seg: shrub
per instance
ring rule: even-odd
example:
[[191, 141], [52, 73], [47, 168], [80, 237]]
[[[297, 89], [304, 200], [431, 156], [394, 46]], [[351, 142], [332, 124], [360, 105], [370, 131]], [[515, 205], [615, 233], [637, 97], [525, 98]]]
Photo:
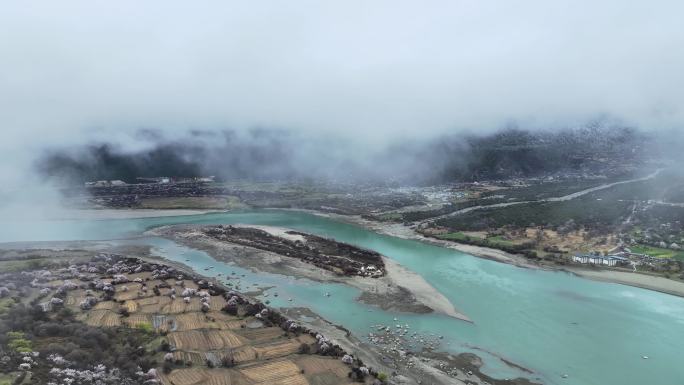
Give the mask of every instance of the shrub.
[[173, 365], [170, 362], [166, 361], [163, 364], [162, 371], [166, 374], [170, 373], [173, 369]]
[[221, 360], [221, 366], [228, 368], [235, 366], [235, 361], [232, 352], [228, 352]]
[[153, 333], [154, 331], [154, 329], [151, 323], [147, 322], [142, 322], [135, 324], [135, 328], [143, 331], [147, 333]]
[[7, 344], [8, 348], [17, 352], [21, 353], [32, 352], [32, 342], [25, 338], [25, 333], [21, 332], [12, 331], [7, 333], [7, 336], [9, 341]]

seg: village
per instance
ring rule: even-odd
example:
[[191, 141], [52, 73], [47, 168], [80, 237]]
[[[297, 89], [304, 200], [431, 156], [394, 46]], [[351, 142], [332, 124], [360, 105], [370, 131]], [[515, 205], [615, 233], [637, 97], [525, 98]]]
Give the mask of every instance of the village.
[[[574, 172], [554, 173], [540, 177], [517, 178], [427, 186], [385, 188], [342, 184], [306, 185], [295, 183], [218, 182], [214, 176], [179, 178], [162, 176], [138, 178], [131, 184], [118, 180], [87, 182], [84, 189], [73, 188], [66, 191], [72, 202], [86, 200], [95, 206], [121, 208], [203, 208], [217, 209], [272, 208], [296, 208], [349, 216], [358, 215], [373, 222], [384, 223], [402, 223], [420, 234], [445, 240], [499, 249], [533, 259], [542, 258], [549, 262], [659, 272], [676, 278], [681, 270], [680, 243], [681, 224], [675, 218], [643, 231], [608, 224], [624, 214], [615, 208], [605, 215], [605, 225], [581, 217], [591, 218], [593, 209], [604, 210], [601, 205], [615, 199], [613, 189], [595, 190], [625, 180], [624, 172], [632, 172], [617, 166], [601, 173]], [[310, 255], [303, 259], [328, 269], [347, 275], [381, 276], [382, 267], [371, 264], [367, 266], [348, 260]], [[621, 199], [615, 207], [634, 212], [629, 218], [650, 224], [658, 223], [658, 217], [648, 213], [663, 206], [652, 200], [636, 203], [638, 210]], [[281, 251], [295, 255], [311, 251], [299, 244], [279, 243], [261, 243], [261, 248], [286, 247]], [[533, 216], [550, 223], [546, 225], [522, 228], [509, 220], [512, 216], [533, 222]], [[501, 221], [485, 217], [488, 207], [500, 207], [496, 213], [510, 211]], [[544, 202], [548, 206], [559, 206], [558, 210], [545, 212], [536, 208], [534, 202]], [[643, 177], [638, 177], [625, 187], [647, 182]], [[487, 222], [487, 235], [476, 227], [481, 222]], [[568, 213], [580, 218], [567, 217], [562, 206], [568, 206]], [[655, 182], [663, 183], [664, 177], [654, 177]], [[617, 242], [611, 232], [619, 234], [621, 240]], [[579, 194], [593, 190], [586, 198]], [[544, 236], [533, 235], [541, 231]]]
[[[54, 270], [28, 270], [1, 274], [3, 285], [0, 289], [0, 298], [17, 298], [18, 303], [12, 306], [4, 316], [0, 313], [0, 329], [10, 338], [0, 340], [0, 376], [11, 375], [14, 384], [43, 383], [112, 384], [141, 384], [188, 385], [204, 383], [227, 385], [236, 383], [255, 384], [347, 384], [349, 380], [361, 383], [383, 383], [389, 377], [366, 366], [323, 335], [282, 316], [279, 312], [212, 281], [169, 266], [114, 254], [100, 253], [92, 259]], [[144, 343], [129, 360], [130, 369], [125, 370], [111, 365], [119, 359], [106, 349], [92, 358], [102, 357], [101, 361], [90, 359], [77, 360], [88, 348], [62, 330], [70, 325], [82, 324], [86, 334], [92, 329], [131, 331]], [[70, 352], [42, 342], [56, 333], [74, 346]], [[36, 311], [25, 325], [15, 324], [12, 313], [25, 307]], [[54, 324], [51, 330], [37, 335], [30, 326], [44, 322], [58, 322], [66, 317], [65, 325]]]

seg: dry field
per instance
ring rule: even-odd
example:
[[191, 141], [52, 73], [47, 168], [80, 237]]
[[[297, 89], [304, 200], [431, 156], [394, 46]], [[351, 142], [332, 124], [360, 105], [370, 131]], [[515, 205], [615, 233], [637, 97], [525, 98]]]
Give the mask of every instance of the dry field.
[[316, 356], [302, 356], [296, 361], [298, 366], [305, 371], [306, 375], [313, 375], [331, 373], [341, 377], [345, 377], [349, 371], [347, 367], [338, 360], [326, 357]]
[[251, 366], [240, 370], [243, 375], [256, 383], [265, 383], [272, 384], [279, 380], [287, 380], [293, 377], [301, 377], [300, 382], [287, 382], [293, 384], [307, 384], [307, 382], [301, 374], [301, 370], [292, 360], [280, 360]]
[[104, 302], [100, 302], [95, 305], [94, 309], [97, 310], [113, 310], [115, 311], [120, 307], [119, 304], [113, 301], [108, 301]]
[[168, 339], [170, 344], [180, 350], [184, 350], [188, 351], [229, 349], [241, 346], [245, 343], [245, 339], [240, 337], [228, 330], [222, 330], [210, 329], [208, 330], [193, 330], [181, 332], [173, 332], [168, 334]]
[[243, 329], [238, 332], [243, 337], [255, 343], [273, 340], [284, 335], [285, 333], [283, 330], [277, 327], [263, 327], [265, 328], [249, 329]]
[[233, 319], [227, 320], [220, 317], [224, 314], [211, 311], [207, 313], [198, 312], [184, 313], [172, 315], [168, 317], [174, 319], [176, 326], [176, 331], [184, 331], [200, 329], [217, 329], [230, 330], [239, 329], [245, 325], [244, 321]]
[[[260, 326], [261, 322], [253, 317], [233, 316], [220, 311], [226, 301], [220, 296], [212, 296], [210, 300], [210, 310], [205, 313], [200, 310], [200, 299], [194, 295], [187, 305], [179, 294], [184, 287], [196, 289], [198, 285], [186, 279], [181, 286], [176, 284], [176, 278], [165, 281], [149, 280], [150, 273], [129, 274], [130, 279], [141, 278], [148, 291], [142, 292], [143, 284], [130, 282], [116, 285], [114, 300], [98, 302], [92, 310], [81, 310], [78, 305], [86, 296], [85, 290], [71, 290], [64, 303], [77, 312], [77, 317], [90, 325], [101, 327], [138, 327], [145, 325], [160, 333], [160, 338], [166, 340], [173, 349], [173, 370], [168, 374], [159, 369], [161, 384], [166, 385], [333, 385], [349, 384], [349, 368], [338, 359], [298, 353], [303, 345], [314, 345], [315, 339], [308, 335], [295, 336], [277, 327]], [[160, 295], [154, 295], [153, 286], [167, 284], [176, 289], [177, 298], [170, 299], [170, 288], [160, 288]], [[222, 363], [232, 358], [234, 365], [229, 368], [221, 367]], [[121, 307], [128, 311], [128, 316], [120, 314]], [[158, 362], [163, 362], [164, 352], [160, 352]], [[55, 286], [63, 283], [55, 280]]]
[[113, 327], [120, 326], [122, 319], [120, 315], [110, 310], [91, 310], [87, 312], [87, 318], [85, 323], [92, 326], [103, 327]]
[[[544, 229], [542, 233], [543, 235], [540, 240], [540, 248], [547, 246], [555, 246], [564, 251], [568, 252], [572, 252], [580, 250], [591, 250], [608, 251], [614, 248], [617, 244], [617, 240], [613, 234], [606, 237], [596, 236], [591, 236], [584, 230], [573, 231], [566, 234], [559, 234], [558, 232], [548, 229]], [[533, 240], [537, 239], [538, 228], [527, 228], [524, 232], [524, 240]]]
[[190, 368], [183, 368], [175, 370], [169, 374], [161, 376], [163, 383], [171, 385], [231, 385], [247, 385], [252, 383], [241, 377], [237, 372], [225, 369]]
[[297, 353], [302, 343], [299, 339], [291, 339], [273, 343], [267, 345], [259, 346], [254, 348], [260, 359], [269, 359], [288, 356], [292, 355]]

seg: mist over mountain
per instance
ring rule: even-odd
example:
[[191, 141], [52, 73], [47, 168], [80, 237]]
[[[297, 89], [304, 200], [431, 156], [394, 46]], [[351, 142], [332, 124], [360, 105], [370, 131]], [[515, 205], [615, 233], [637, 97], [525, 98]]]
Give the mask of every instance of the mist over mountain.
[[[684, 120], [683, 100], [681, 3], [670, 0], [626, 2], [618, 1], [499, 2], [435, 1], [428, 5], [398, 1], [321, 3], [315, 2], [245, 4], [211, 1], [200, 6], [181, 2], [113, 3], [76, 0], [68, 5], [44, 2], [39, 6], [16, 2], [0, 12], [0, 105], [0, 128], [0, 193], [21, 200], [16, 192], [101, 179], [120, 179], [133, 183], [137, 177], [214, 175], [220, 179], [360, 181], [420, 184], [546, 174], [565, 169], [580, 172], [611, 168], [602, 158], [630, 165], [647, 143], [639, 135], [678, 134], [664, 143], [676, 143]], [[592, 121], [601, 121], [600, 128], [634, 127], [630, 134], [586, 135]], [[23, 206], [55, 199], [29, 199]], [[678, 146], [669, 144], [672, 155]]]
[[295, 180], [318, 179], [329, 182], [363, 182], [417, 184], [535, 176], [558, 172], [601, 173], [618, 166], [635, 167], [642, 161], [653, 136], [633, 129], [594, 124], [586, 127], [562, 130], [531, 130], [509, 128], [487, 135], [461, 134], [443, 135], [419, 141], [396, 142], [382, 148], [365, 148], [355, 143], [310, 136], [304, 137], [299, 133], [277, 130], [252, 130], [246, 135], [230, 131], [195, 131], [182, 138], [166, 139], [158, 132], [142, 134], [150, 143], [143, 150], [132, 150], [120, 145], [103, 142], [76, 148], [53, 149], [36, 163], [36, 167], [45, 176], [60, 178], [75, 183], [97, 180], [120, 180], [135, 184], [138, 177], [195, 177], [211, 175], [221, 180], [243, 179], [264, 180]]

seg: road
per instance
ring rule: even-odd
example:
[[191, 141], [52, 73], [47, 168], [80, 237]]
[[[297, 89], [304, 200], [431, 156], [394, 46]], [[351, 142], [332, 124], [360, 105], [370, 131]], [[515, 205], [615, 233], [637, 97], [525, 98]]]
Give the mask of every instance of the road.
[[649, 180], [654, 178], [661, 173], [664, 169], [659, 169], [644, 177], [610, 183], [597, 186], [559, 197], [546, 198], [537, 200], [519, 201], [510, 202], [487, 205], [474, 206], [462, 209], [446, 214], [416, 222], [417, 224], [430, 222], [459, 215], [473, 211], [482, 209], [486, 209], [506, 207], [510, 206], [530, 203], [551, 202], [558, 202], [567, 201], [598, 191], [610, 188], [619, 185]]

